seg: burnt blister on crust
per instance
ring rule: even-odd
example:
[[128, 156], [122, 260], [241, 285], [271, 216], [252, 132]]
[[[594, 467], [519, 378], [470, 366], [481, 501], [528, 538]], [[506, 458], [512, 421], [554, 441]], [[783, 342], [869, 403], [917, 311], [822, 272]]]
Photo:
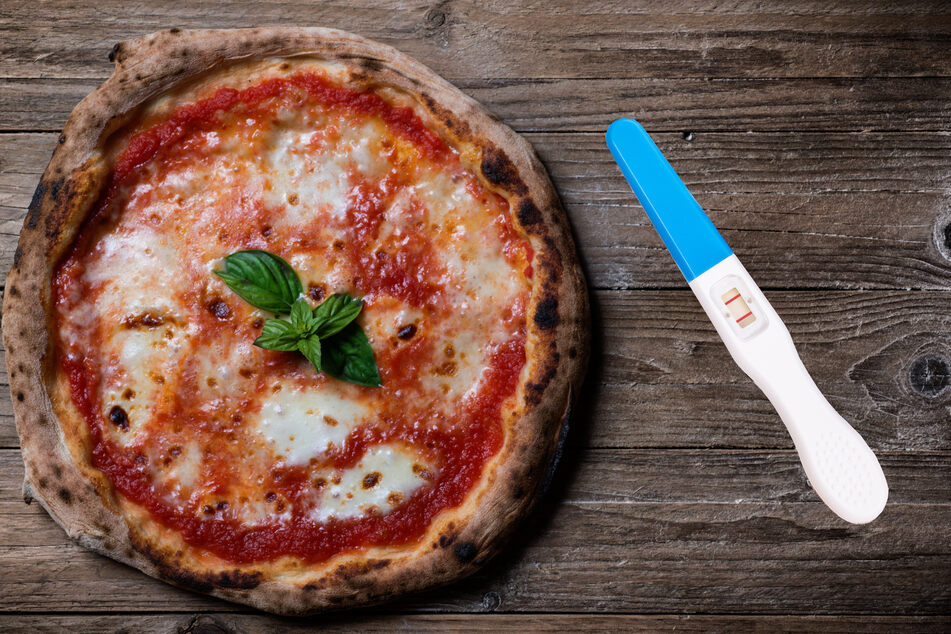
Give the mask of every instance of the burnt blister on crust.
[[526, 193], [527, 189], [519, 174], [518, 170], [509, 157], [501, 150], [495, 147], [488, 147], [483, 150], [480, 168], [485, 178], [492, 184], [505, 189], [515, 194], [521, 195]]
[[516, 216], [520, 224], [524, 227], [529, 227], [542, 222], [543, 218], [541, 212], [531, 199], [527, 198], [523, 198], [519, 202], [516, 212]]
[[157, 550], [149, 544], [141, 540], [130, 531], [133, 548], [144, 556], [155, 565], [161, 577], [176, 585], [190, 589], [197, 592], [210, 593], [216, 588], [221, 588], [243, 590], [250, 590], [259, 586], [263, 579], [261, 572], [247, 572], [236, 568], [232, 570], [212, 573], [197, 573], [186, 567], [177, 564], [174, 557]]
[[38, 223], [43, 200], [48, 190], [48, 186], [45, 180], [41, 180], [34, 192], [28, 207], [28, 212], [25, 221], [26, 228], [31, 229], [35, 228]]
[[558, 303], [558, 299], [554, 296], [550, 296], [537, 303], [533, 318], [535, 324], [543, 330], [549, 330], [554, 328], [559, 324]]
[[478, 549], [473, 543], [465, 542], [456, 545], [453, 550], [456, 557], [461, 563], [469, 563], [474, 559], [478, 553]]

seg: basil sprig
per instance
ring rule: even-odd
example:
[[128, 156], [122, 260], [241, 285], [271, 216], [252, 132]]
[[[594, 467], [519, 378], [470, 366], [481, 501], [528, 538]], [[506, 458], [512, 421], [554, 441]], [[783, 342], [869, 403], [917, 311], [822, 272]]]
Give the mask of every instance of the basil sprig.
[[377, 387], [382, 384], [373, 351], [362, 328], [354, 321], [364, 307], [362, 301], [344, 293], [333, 294], [313, 310], [302, 296], [303, 287], [297, 274], [287, 262], [275, 255], [262, 250], [244, 250], [228, 256], [224, 259], [225, 269], [213, 271], [235, 292], [250, 304], [279, 316], [288, 315], [289, 319], [274, 318], [265, 320], [261, 335], [254, 341], [254, 345], [266, 349], [282, 351], [298, 351], [308, 359], [316, 369], [336, 378], [360, 385]]

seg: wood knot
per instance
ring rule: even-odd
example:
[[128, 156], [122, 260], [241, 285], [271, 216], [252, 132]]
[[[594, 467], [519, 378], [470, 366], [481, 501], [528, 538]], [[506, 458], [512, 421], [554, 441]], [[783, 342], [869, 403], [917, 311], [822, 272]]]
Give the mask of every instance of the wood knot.
[[208, 615], [199, 615], [191, 618], [187, 624], [178, 629], [185, 634], [230, 634], [233, 630], [213, 617]]
[[501, 604], [501, 598], [498, 592], [491, 591], [485, 594], [482, 599], [482, 607], [484, 611], [489, 612], [497, 610]]
[[937, 249], [945, 259], [951, 260], [951, 213], [940, 214], [933, 225], [933, 237], [934, 243]]
[[929, 398], [937, 396], [945, 391], [951, 382], [951, 364], [943, 355], [929, 354], [916, 359], [912, 364], [909, 371], [910, 383], [915, 391]]
[[426, 12], [424, 18], [425, 26], [429, 29], [435, 29], [444, 26], [447, 20], [446, 12], [438, 8], [433, 8]]

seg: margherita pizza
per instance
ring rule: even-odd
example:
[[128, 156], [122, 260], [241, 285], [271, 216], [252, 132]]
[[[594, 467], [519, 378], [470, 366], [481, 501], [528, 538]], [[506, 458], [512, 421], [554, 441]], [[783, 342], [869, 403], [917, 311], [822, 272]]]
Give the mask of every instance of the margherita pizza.
[[305, 613], [384, 599], [464, 576], [488, 560], [530, 508], [555, 454], [587, 357], [587, 294], [563, 211], [544, 170], [527, 143], [431, 71], [392, 49], [339, 31], [316, 29], [164, 32], [116, 45], [114, 75], [72, 112], [30, 207], [5, 291], [3, 337], [26, 470], [26, 489], [79, 543], [177, 585], [280, 613]]

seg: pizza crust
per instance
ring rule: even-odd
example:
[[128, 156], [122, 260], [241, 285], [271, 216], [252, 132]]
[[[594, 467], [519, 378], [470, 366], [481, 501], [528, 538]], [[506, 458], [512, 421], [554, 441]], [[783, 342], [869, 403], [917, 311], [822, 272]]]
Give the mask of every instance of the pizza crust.
[[[318, 28], [265, 28], [230, 31], [172, 29], [117, 44], [109, 56], [117, 63], [113, 75], [76, 107], [66, 124], [58, 146], [32, 200], [7, 282], [3, 308], [3, 332], [14, 409], [26, 470], [24, 497], [37, 500], [78, 543], [176, 585], [281, 614], [301, 614], [386, 600], [396, 595], [448, 582], [475, 571], [497, 553], [520, 519], [530, 512], [565, 430], [572, 403], [581, 385], [588, 349], [588, 296], [566, 218], [557, 195], [530, 145], [465, 95], [419, 63], [389, 47], [341, 31]], [[54, 413], [50, 345], [50, 279], [54, 268], [93, 205], [108, 173], [101, 150], [102, 140], [124, 125], [144, 101], [210, 71], [249, 58], [300, 55], [343, 62], [373, 83], [394, 87], [418, 98], [418, 110], [451, 144], [473, 151], [485, 182], [510, 200], [514, 220], [531, 237], [536, 250], [533, 292], [528, 311], [527, 369], [518, 390], [517, 423], [511, 428], [501, 452], [487, 468], [487, 477], [459, 508], [443, 512], [417, 546], [340, 555], [318, 565], [238, 565], [194, 552], [170, 531], [156, 531], [156, 524], [114, 494], [108, 481], [88, 464], [83, 423]], [[58, 412], [71, 405], [56, 403]]]

